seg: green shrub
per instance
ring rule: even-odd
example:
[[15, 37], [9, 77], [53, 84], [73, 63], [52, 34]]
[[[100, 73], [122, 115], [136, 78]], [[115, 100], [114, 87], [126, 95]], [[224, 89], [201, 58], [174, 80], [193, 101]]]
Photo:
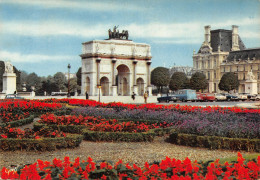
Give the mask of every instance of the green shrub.
[[117, 141], [134, 142], [138, 142], [149, 141], [149, 142], [153, 141], [156, 134], [155, 133], [153, 130], [149, 130], [148, 132], [137, 133], [121, 132], [105, 132], [95, 131], [91, 131], [87, 129], [84, 129], [83, 128], [82, 133], [84, 136], [84, 140], [93, 141]]
[[17, 127], [28, 124], [32, 123], [34, 119], [34, 115], [32, 115], [27, 118], [15, 121], [13, 121], [5, 123], [1, 123], [0, 126], [3, 127], [10, 125], [12, 127]]
[[84, 136], [80, 135], [74, 134], [69, 134], [65, 137], [50, 138], [30, 139], [18, 139], [14, 138], [0, 139], [0, 149], [7, 151], [22, 150], [31, 151], [29, 150], [45, 151], [49, 151], [64, 148], [71, 148], [78, 147], [82, 141]]
[[211, 149], [221, 149], [236, 150], [240, 150], [251, 151], [260, 152], [260, 139], [253, 139], [233, 138], [222, 137], [212, 136], [199, 136], [192, 134], [187, 134], [179, 133], [172, 131], [169, 137], [169, 141], [175, 144], [188, 146], [195, 147], [201, 147]]

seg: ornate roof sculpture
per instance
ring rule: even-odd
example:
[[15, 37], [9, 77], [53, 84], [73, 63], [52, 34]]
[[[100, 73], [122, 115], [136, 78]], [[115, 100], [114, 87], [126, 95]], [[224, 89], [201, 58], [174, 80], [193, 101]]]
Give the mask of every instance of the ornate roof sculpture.
[[114, 26], [113, 31], [110, 29], [108, 31], [109, 39], [115, 39], [128, 40], [129, 34], [128, 35], [128, 30], [122, 30], [122, 31], [120, 34], [118, 27], [119, 26]]

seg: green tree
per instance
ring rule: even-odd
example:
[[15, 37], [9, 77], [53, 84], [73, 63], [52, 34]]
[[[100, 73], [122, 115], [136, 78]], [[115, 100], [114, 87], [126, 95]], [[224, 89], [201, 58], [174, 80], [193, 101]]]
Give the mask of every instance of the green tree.
[[58, 87], [59, 91], [62, 90], [60, 91], [65, 91], [66, 89], [65, 83], [67, 83], [66, 80], [65, 75], [61, 72], [57, 72], [53, 77], [54, 81]]
[[236, 75], [232, 72], [227, 72], [229, 73], [225, 73], [222, 77], [218, 86], [219, 86], [219, 89], [222, 90], [229, 92], [229, 91], [237, 89], [239, 85], [239, 81], [237, 75]]
[[197, 91], [202, 90], [202, 91], [208, 87], [208, 82], [205, 75], [204, 74], [200, 72], [197, 72], [193, 74], [190, 80], [190, 86], [191, 88], [196, 90]]
[[83, 68], [80, 67], [77, 72], [76, 74], [77, 80], [77, 85], [80, 86], [81, 86], [81, 69]]
[[189, 80], [185, 73], [183, 72], [177, 72], [173, 73], [173, 74], [169, 83], [169, 88], [174, 91], [181, 89], [185, 89], [189, 88]]
[[154, 69], [151, 73], [151, 83], [157, 87], [159, 92], [159, 94], [164, 86], [168, 86], [170, 79], [169, 69], [162, 67], [158, 67]]
[[33, 72], [33, 73], [28, 74], [28, 76], [26, 78], [26, 87], [27, 91], [32, 91], [32, 87], [34, 87], [36, 92], [37, 91], [41, 88], [41, 80], [40, 76], [39, 78], [37, 74]]

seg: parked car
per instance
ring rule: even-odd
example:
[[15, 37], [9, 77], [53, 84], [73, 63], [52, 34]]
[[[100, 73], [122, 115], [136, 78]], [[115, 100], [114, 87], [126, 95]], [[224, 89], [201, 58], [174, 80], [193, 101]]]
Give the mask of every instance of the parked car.
[[17, 94], [7, 94], [5, 97], [5, 99], [25, 99]]
[[244, 93], [241, 93], [237, 94], [239, 100], [240, 100], [244, 101], [248, 99], [248, 95]]
[[202, 95], [201, 93], [202, 101], [215, 101], [215, 95], [211, 93], [203, 93]]
[[171, 95], [166, 94], [162, 95], [162, 96], [157, 98], [157, 100], [159, 103], [162, 102], [167, 102], [167, 103], [171, 101], [176, 102], [177, 102], [178, 99], [177, 98], [175, 95]]
[[197, 99], [196, 91], [195, 90], [187, 89], [181, 89], [183, 90], [178, 90], [175, 95], [177, 98], [178, 99], [182, 101], [196, 101]]
[[250, 95], [250, 100], [256, 101], [260, 101], [260, 95], [258, 94], [254, 94], [256, 95]]
[[239, 100], [237, 96], [230, 94], [226, 93], [222, 93], [222, 95], [226, 96], [226, 100], [229, 101], [238, 101]]
[[226, 96], [222, 94], [216, 93], [215, 94], [215, 100], [218, 101], [223, 101], [227, 100]]
[[202, 93], [198, 92], [196, 92], [196, 96], [197, 100], [196, 101], [202, 102], [203, 100]]

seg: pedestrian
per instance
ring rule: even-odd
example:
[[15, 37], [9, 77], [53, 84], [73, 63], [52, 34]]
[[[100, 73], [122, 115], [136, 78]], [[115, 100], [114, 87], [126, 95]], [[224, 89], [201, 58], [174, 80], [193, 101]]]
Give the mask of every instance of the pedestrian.
[[85, 94], [86, 95], [86, 99], [89, 99], [89, 96], [87, 90]]
[[135, 95], [136, 95], [133, 91], [132, 98], [134, 101], [135, 99]]
[[147, 103], [148, 93], [146, 91], [144, 94], [144, 102]]

